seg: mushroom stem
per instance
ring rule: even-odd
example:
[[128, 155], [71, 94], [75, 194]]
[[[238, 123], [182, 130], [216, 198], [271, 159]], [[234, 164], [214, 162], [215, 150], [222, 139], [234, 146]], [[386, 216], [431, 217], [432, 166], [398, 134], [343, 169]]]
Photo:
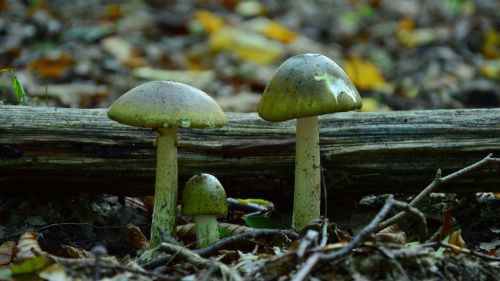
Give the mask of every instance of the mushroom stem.
[[319, 139], [318, 116], [311, 116], [297, 119], [296, 128], [296, 147], [295, 170], [294, 204], [293, 207], [293, 227], [298, 231], [302, 230], [310, 221], [320, 216], [320, 179], [320, 162]]
[[219, 240], [219, 234], [217, 220], [215, 215], [199, 215], [194, 217], [196, 231], [197, 247], [199, 248], [203, 248]]
[[154, 204], [150, 241], [151, 247], [155, 247], [161, 242], [163, 233], [175, 237], [176, 210], [177, 202], [178, 185], [177, 150], [176, 144], [177, 140], [177, 127], [171, 128], [161, 128], [157, 130], [157, 154], [156, 177], [155, 187]]

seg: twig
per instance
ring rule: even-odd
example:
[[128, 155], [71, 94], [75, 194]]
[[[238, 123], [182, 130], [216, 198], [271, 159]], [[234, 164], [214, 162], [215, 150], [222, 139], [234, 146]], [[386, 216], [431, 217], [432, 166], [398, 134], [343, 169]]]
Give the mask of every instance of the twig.
[[487, 255], [474, 251], [464, 248], [459, 247], [455, 245], [440, 241], [436, 241], [438, 242], [430, 242], [422, 245], [422, 247], [427, 248], [434, 248], [443, 247], [454, 250], [461, 253], [466, 254], [472, 255], [480, 258], [492, 261], [500, 261], [500, 257], [496, 257]]
[[410, 206], [410, 204], [401, 201], [395, 200], [394, 201], [393, 206], [396, 208], [401, 209], [410, 216], [414, 218], [417, 222], [419, 226], [420, 236], [420, 242], [422, 243], [426, 241], [428, 237], [428, 230], [426, 221], [425, 217], [421, 211], [414, 207]]
[[[80, 268], [95, 268], [96, 258], [77, 258], [79, 259], [71, 258], [67, 258], [59, 257], [42, 251], [32, 250], [38, 256], [43, 256], [54, 261], [55, 262], [64, 266], [72, 266], [77, 269]], [[102, 268], [120, 270], [129, 272], [161, 280], [176, 280], [179, 278], [176, 278], [151, 271], [135, 269], [125, 266], [119, 264], [115, 264], [109, 261], [103, 260], [105, 259], [100, 259], [99, 267]]]
[[173, 255], [174, 257], [177, 256], [188, 261], [194, 265], [200, 267], [206, 268], [210, 268], [210, 266], [215, 265], [221, 272], [225, 276], [229, 276], [230, 280], [239, 281], [243, 280], [239, 273], [231, 269], [226, 265], [220, 262], [203, 258], [197, 254], [190, 250], [181, 246], [176, 245], [163, 242], [159, 246], [159, 250]]
[[309, 256], [309, 257], [292, 279], [292, 281], [301, 281], [305, 280], [310, 273], [318, 262], [320, 258], [320, 254], [321, 253], [317, 252]]
[[258, 239], [264, 237], [280, 234], [288, 237], [289, 239], [294, 240], [298, 239], [298, 234], [295, 232], [290, 230], [268, 229], [256, 229], [247, 232], [224, 238], [212, 244], [205, 248], [196, 250], [193, 252], [202, 257], [207, 257], [216, 253], [221, 249], [232, 248], [234, 244], [243, 243], [248, 243], [249, 240], [253, 240]]
[[381, 210], [377, 214], [368, 225], [363, 228], [347, 245], [339, 250], [332, 253], [320, 255], [320, 260], [325, 261], [332, 261], [342, 257], [346, 255], [367, 238], [370, 234], [374, 233], [377, 227], [382, 220], [388, 213], [392, 207], [394, 202], [394, 198], [393, 195], [389, 195], [389, 196]]
[[[500, 163], [500, 158], [493, 158], [491, 153], [481, 160], [473, 164], [451, 174], [445, 177], [441, 177], [441, 171], [442, 170], [438, 169], [436, 176], [432, 182], [408, 204], [413, 207], [419, 205], [422, 201], [425, 198], [431, 193], [435, 191], [438, 187], [461, 176], [472, 171], [481, 167], [488, 163]], [[375, 230], [378, 231], [387, 227], [403, 219], [408, 214], [405, 212], [400, 212], [394, 216], [382, 222]]]
[[377, 226], [380, 222], [388, 213], [392, 207], [394, 202], [393, 194], [389, 196], [381, 210], [377, 214], [368, 225], [363, 228], [348, 244], [339, 250], [332, 253], [325, 254], [317, 252], [311, 255], [306, 261], [297, 273], [292, 280], [295, 281], [301, 281], [305, 279], [319, 262], [330, 262], [338, 259], [348, 254], [356, 247], [366, 239], [369, 235], [373, 233]]
[[147, 270], [151, 270], [156, 268], [164, 264], [173, 258], [171, 257], [173, 256], [165, 254], [161, 256], [146, 263], [142, 264], [140, 264], [140, 266]]
[[234, 209], [242, 211], [247, 213], [258, 214], [262, 214], [270, 211], [271, 209], [258, 204], [250, 203], [244, 203], [234, 198], [227, 198], [227, 203], [231, 209]]

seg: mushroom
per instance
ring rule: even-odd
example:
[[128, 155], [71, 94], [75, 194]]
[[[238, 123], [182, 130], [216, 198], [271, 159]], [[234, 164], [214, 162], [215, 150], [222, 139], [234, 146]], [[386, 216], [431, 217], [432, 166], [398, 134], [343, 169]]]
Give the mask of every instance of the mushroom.
[[219, 234], [217, 222], [217, 217], [225, 216], [227, 212], [227, 200], [225, 190], [217, 178], [209, 174], [202, 173], [192, 176], [187, 182], [183, 191], [183, 214], [194, 217], [197, 243], [198, 248], [203, 248], [214, 242], [219, 241]]
[[111, 105], [108, 111], [108, 117], [120, 123], [138, 127], [153, 128], [157, 133], [157, 156], [155, 194], [150, 243], [153, 248], [161, 242], [161, 231], [175, 238], [176, 208], [177, 204], [178, 184], [177, 151], [177, 136], [178, 128], [207, 128], [222, 127], [227, 121], [225, 114], [219, 106], [209, 95], [198, 89], [185, 84], [171, 81], [151, 81], [136, 87], [124, 94]]
[[296, 147], [293, 215], [293, 225], [296, 230], [300, 230], [312, 220], [320, 217], [320, 185], [321, 181], [320, 170], [320, 163], [318, 115], [344, 111], [348, 111], [361, 108], [361, 97], [353, 84], [344, 71], [334, 62], [325, 56], [318, 54], [304, 54], [290, 57], [279, 67], [266, 87], [258, 107], [259, 116], [267, 121], [278, 122], [297, 118], [296, 129]]

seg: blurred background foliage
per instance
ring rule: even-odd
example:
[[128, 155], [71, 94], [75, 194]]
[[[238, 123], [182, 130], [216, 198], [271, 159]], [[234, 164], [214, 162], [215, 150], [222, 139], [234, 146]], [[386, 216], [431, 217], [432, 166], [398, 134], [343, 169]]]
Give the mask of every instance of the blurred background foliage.
[[[224, 0], [134, 1], [0, 0], [0, 69], [12, 69], [26, 93], [29, 105], [91, 108], [106, 107], [120, 95], [138, 84], [151, 80], [175, 80], [196, 86], [213, 96], [226, 111], [253, 112], [264, 88], [276, 68], [291, 55], [310, 52], [326, 54], [344, 68], [360, 91], [364, 101], [364, 111], [452, 108], [499, 107], [500, 101], [500, 2], [495, 0], [406, 0], [344, 0], [332, 1]], [[12, 87], [12, 75], [2, 74], [0, 78], [0, 101], [6, 104], [17, 104], [19, 99]]]

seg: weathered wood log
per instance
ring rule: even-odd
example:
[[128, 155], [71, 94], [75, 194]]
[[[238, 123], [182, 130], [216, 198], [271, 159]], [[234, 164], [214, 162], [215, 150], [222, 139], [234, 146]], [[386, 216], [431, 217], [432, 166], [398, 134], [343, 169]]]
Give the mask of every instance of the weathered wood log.
[[[322, 164], [329, 194], [397, 192], [418, 192], [432, 180], [438, 167], [442, 169], [444, 175], [468, 165], [484, 157], [489, 153], [500, 154], [500, 109], [474, 109], [470, 110], [440, 110], [375, 113], [360, 113], [352, 112], [327, 115], [320, 118], [320, 137]], [[105, 192], [131, 195], [152, 194], [154, 185], [155, 163], [154, 131], [126, 126], [108, 119], [104, 109], [76, 109], [9, 106], [0, 106], [0, 193], [34, 192]], [[181, 129], [178, 143], [180, 186], [191, 175], [201, 172], [213, 173], [219, 178], [231, 196], [248, 196], [262, 198], [289, 198], [293, 188], [295, 122], [270, 123], [262, 120], [255, 114], [228, 113], [229, 122], [224, 128], [211, 130]], [[446, 187], [446, 191], [500, 191], [500, 166], [490, 165]]]

